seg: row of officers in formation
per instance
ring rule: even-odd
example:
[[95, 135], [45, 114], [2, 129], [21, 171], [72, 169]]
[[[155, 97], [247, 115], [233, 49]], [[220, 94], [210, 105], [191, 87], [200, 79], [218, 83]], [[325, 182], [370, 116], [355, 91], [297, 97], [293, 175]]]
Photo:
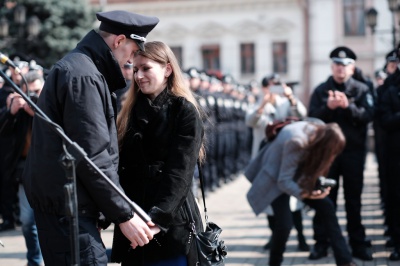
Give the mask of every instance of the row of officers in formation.
[[[384, 68], [376, 72], [375, 80], [366, 77], [356, 65], [357, 55], [349, 47], [339, 46], [330, 52], [331, 72], [327, 80], [314, 89], [307, 108], [294, 93], [295, 83], [286, 83], [276, 74], [265, 76], [260, 83], [255, 81], [245, 86], [237, 84], [231, 75], [216, 77], [193, 67], [184, 71], [187, 82], [206, 114], [203, 122], [205, 127], [206, 159], [202, 167], [206, 193], [211, 192], [240, 175], [252, 159], [258, 154], [260, 145], [266, 138], [265, 127], [277, 120], [283, 120], [295, 117], [302, 120], [308, 117], [318, 118], [326, 123], [334, 122], [338, 124], [346, 138], [346, 144], [344, 150], [334, 161], [327, 176], [343, 184], [344, 191], [348, 237], [353, 257], [368, 261], [373, 259], [371, 243], [366, 234], [361, 215], [361, 197], [364, 178], [363, 174], [367, 147], [368, 130], [373, 124], [374, 134], [374, 149], [378, 160], [381, 198], [385, 216], [386, 233], [389, 237], [386, 245], [394, 248], [390, 255], [390, 260], [400, 260], [400, 209], [395, 204], [400, 201], [400, 92], [399, 48], [387, 54]], [[0, 231], [14, 229], [17, 220], [11, 213], [17, 197], [17, 190], [8, 189], [13, 186], [3, 174], [1, 185], [1, 204], [0, 213], [4, 222], [0, 226]], [[323, 218], [316, 213], [313, 222], [315, 245], [310, 252], [309, 259], [319, 259], [327, 255], [331, 243], [324, 227]], [[37, 79], [42, 87], [44, 80], [43, 69], [39, 66], [16, 59], [15, 63], [27, 74], [31, 86]], [[126, 64], [122, 71], [128, 84], [124, 90], [116, 91], [119, 109], [123, 105], [126, 93], [133, 75], [132, 65]], [[301, 214], [298, 209], [293, 211], [293, 220], [298, 232], [299, 248], [303, 250], [309, 250], [302, 233]], [[6, 85], [1, 90], [3, 109], [12, 90]], [[336, 205], [339, 186], [332, 189], [329, 196]], [[18, 85], [22, 85], [20, 77], [10, 69], [12, 80]], [[273, 231], [273, 212], [267, 210], [268, 223]], [[2, 171], [8, 165], [4, 160], [6, 152], [2, 148]], [[267, 243], [264, 248], [269, 249], [272, 243]], [[0, 87], [3, 87], [4, 80], [0, 80]]]

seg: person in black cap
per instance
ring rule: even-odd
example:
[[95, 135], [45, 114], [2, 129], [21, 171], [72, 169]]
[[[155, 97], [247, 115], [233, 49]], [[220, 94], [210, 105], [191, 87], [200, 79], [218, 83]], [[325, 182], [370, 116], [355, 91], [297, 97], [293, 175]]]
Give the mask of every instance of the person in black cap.
[[[348, 47], [341, 46], [336, 48], [330, 53], [332, 74], [327, 81], [319, 85], [312, 93], [309, 110], [309, 116], [319, 118], [326, 123], [335, 122], [339, 124], [346, 138], [346, 145], [344, 150], [334, 161], [327, 177], [337, 181], [342, 176], [345, 199], [348, 237], [353, 256], [362, 260], [373, 260], [372, 253], [370, 249], [370, 242], [366, 240], [365, 229], [361, 222], [361, 197], [364, 177], [363, 175], [366, 152], [367, 130], [368, 123], [372, 121], [374, 109], [373, 104], [373, 98], [367, 85], [353, 78], [355, 67], [356, 54]], [[326, 229], [323, 225], [323, 218], [317, 212], [314, 218], [314, 237], [316, 243], [309, 257], [312, 260], [327, 256], [327, 249], [329, 245]], [[338, 187], [332, 189], [329, 196], [336, 205]]]
[[[55, 64], [49, 73], [37, 104], [49, 118], [62, 127], [65, 133], [84, 150], [89, 158], [114, 182], [117, 187], [121, 188], [117, 171], [119, 158], [116, 128], [116, 98], [114, 91], [125, 87], [126, 83], [121, 68], [127, 63], [131, 63], [135, 52], [142, 49], [147, 35], [159, 22], [159, 18], [141, 15], [125, 11], [97, 12], [97, 18], [101, 22], [99, 31], [92, 30], [78, 43], [77, 47]], [[25, 191], [30, 204], [34, 210], [45, 265], [69, 265], [71, 261], [69, 220], [65, 210], [64, 186], [68, 181], [59, 160], [60, 156], [63, 152], [63, 144], [61, 138], [45, 123], [35, 115], [33, 124], [31, 148], [28, 155], [23, 176]], [[110, 221], [117, 225], [134, 248], [148, 244], [158, 230], [151, 221], [146, 224], [132, 209], [128, 203], [100, 176], [87, 165], [79, 162], [76, 168], [79, 231], [80, 259], [79, 265], [106, 265], [108, 260], [98, 227], [107, 227]], [[107, 218], [100, 222], [99, 217]]]
[[397, 49], [390, 51], [386, 56], [385, 72], [389, 75], [390, 75], [396, 72], [396, 69], [398, 72], [399, 57], [397, 51]]
[[[400, 91], [400, 71], [398, 65], [399, 61], [400, 43], [396, 50], [389, 53], [386, 58], [389, 65], [388, 60], [392, 59], [394, 72], [385, 79], [384, 84], [377, 88], [377, 111], [376, 118], [381, 128], [381, 141], [383, 153], [382, 154], [383, 160], [384, 174], [383, 178], [385, 191], [384, 198], [385, 222], [387, 225], [387, 230], [384, 234], [390, 236], [385, 245], [385, 247], [395, 247], [388, 258], [393, 261], [400, 261], [400, 214], [398, 204], [400, 196], [400, 181], [399, 177], [400, 167], [400, 154], [399, 149], [400, 145], [399, 138], [399, 117], [400, 103], [399, 99]], [[397, 55], [397, 61], [395, 60]]]

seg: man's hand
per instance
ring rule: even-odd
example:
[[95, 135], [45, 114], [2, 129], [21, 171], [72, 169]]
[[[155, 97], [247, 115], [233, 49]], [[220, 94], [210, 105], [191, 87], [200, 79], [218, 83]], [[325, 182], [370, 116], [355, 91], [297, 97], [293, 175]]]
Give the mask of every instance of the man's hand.
[[6, 101], [7, 107], [12, 115], [16, 115], [19, 110], [24, 108], [24, 106], [26, 103], [24, 99], [17, 93], [13, 93], [9, 94]]
[[30, 107], [28, 103], [27, 102], [24, 106], [24, 108], [23, 108], [25, 112], [29, 114], [29, 115], [33, 117], [34, 116], [34, 112], [31, 107]]
[[31, 116], [34, 116], [34, 112], [28, 104], [22, 97], [22, 96], [17, 93], [10, 93], [6, 101], [7, 107], [12, 115], [16, 115], [20, 109], [22, 109]]
[[332, 110], [333, 110], [341, 106], [341, 101], [340, 99], [336, 97], [336, 91], [329, 90], [328, 92], [327, 107]]
[[155, 224], [152, 222], [145, 223], [136, 213], [133, 218], [126, 222], [119, 224], [121, 231], [125, 236], [125, 237], [131, 241], [131, 245], [134, 249], [138, 246], [143, 246], [149, 243], [150, 240], [153, 239], [154, 234], [158, 233], [160, 229], [159, 228], [155, 228]]
[[349, 102], [347, 97], [345, 93], [337, 91], [335, 91], [335, 96], [340, 102], [339, 107], [344, 109], [348, 107], [349, 106]]

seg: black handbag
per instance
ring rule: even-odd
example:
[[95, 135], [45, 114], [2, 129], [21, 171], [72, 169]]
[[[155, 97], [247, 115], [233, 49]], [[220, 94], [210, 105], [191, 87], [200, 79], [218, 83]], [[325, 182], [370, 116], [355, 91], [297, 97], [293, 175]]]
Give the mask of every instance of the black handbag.
[[193, 242], [192, 244], [196, 246], [191, 250], [196, 254], [189, 254], [189, 260], [196, 260], [195, 266], [217, 265], [221, 266], [225, 265], [225, 260], [227, 253], [227, 248], [225, 245], [223, 240], [219, 239], [222, 230], [219, 226], [212, 222], [208, 221], [207, 209], [206, 206], [204, 192], [204, 188], [202, 172], [198, 162], [199, 177], [203, 200], [205, 217], [206, 226], [204, 232], [197, 232], [195, 224], [190, 206], [186, 200], [185, 202], [189, 217], [191, 220], [191, 231], [193, 235]]

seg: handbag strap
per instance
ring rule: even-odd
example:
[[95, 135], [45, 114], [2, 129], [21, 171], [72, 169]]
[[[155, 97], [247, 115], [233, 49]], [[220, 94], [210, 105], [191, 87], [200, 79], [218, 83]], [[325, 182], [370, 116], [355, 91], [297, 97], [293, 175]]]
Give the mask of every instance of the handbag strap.
[[203, 202], [204, 208], [205, 219], [206, 225], [208, 222], [208, 217], [206, 205], [205, 199], [204, 186], [203, 174], [201, 168], [199, 160], [197, 160], [197, 163], [199, 175], [200, 184], [202, 195]]

